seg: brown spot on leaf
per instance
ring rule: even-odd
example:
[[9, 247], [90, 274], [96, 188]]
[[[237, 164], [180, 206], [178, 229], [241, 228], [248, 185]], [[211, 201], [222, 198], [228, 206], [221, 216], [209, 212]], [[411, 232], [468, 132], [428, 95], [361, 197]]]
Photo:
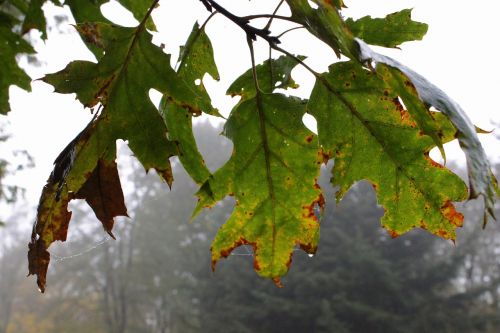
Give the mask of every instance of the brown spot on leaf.
[[96, 23], [85, 23], [77, 25], [77, 28], [80, 34], [85, 41], [86, 42], [94, 45], [102, 49], [104, 49], [104, 45], [103, 45], [100, 32]]
[[320, 164], [322, 163], [327, 164], [331, 157], [333, 155], [331, 151], [327, 152], [322, 148], [318, 151], [319, 163]]
[[196, 107], [195, 107], [190, 103], [182, 102], [175, 99], [171, 96], [165, 95], [163, 96], [170, 102], [186, 110], [192, 115], [195, 117], [197, 117], [201, 115], [202, 114], [202, 110], [200, 108]]
[[454, 225], [457, 227], [461, 227], [463, 226], [463, 222], [464, 216], [456, 210], [452, 202], [451, 201], [447, 201], [441, 208], [442, 213], [446, 218], [448, 220]]
[[293, 254], [292, 251], [289, 255], [289, 257], [286, 263], [286, 267], [289, 269], [292, 263], [292, 258]]
[[430, 212], [428, 211], [432, 208], [431, 207], [429, 203], [425, 203], [424, 207], [424, 211], [426, 212]]
[[420, 228], [425, 229], [423, 230], [427, 230], [428, 227], [427, 226], [426, 222], [423, 220], [422, 219], [419, 223]]
[[398, 237], [401, 235], [399, 234], [395, 231], [388, 229], [387, 230], [391, 238], [393, 238], [393, 239]]
[[451, 236], [447, 231], [443, 230], [438, 230], [436, 234], [441, 237], [445, 239], [451, 239]]
[[424, 155], [424, 157], [432, 167], [438, 168], [440, 169], [444, 169], [444, 167], [440, 164], [435, 161], [429, 156], [429, 152], [426, 152]]
[[314, 245], [310, 243], [306, 244], [301, 244], [303, 243], [299, 244], [300, 248], [304, 251], [309, 254], [315, 254], [317, 250], [317, 246]]
[[[231, 254], [234, 249], [242, 245], [248, 245], [252, 246], [254, 254], [256, 251], [256, 244], [248, 241], [242, 237], [240, 237], [237, 241], [233, 243], [231, 247], [226, 248], [220, 251], [219, 254], [221, 258], [227, 258]], [[211, 262], [211, 267], [214, 272], [215, 268], [218, 261], [218, 259], [213, 259]], [[260, 270], [258, 263], [255, 258], [253, 265], [256, 271]], [[211, 251], [213, 251], [213, 248], [211, 248]]]
[[410, 127], [415, 128], [417, 127], [409, 112], [408, 112], [400, 102], [398, 97], [392, 99], [392, 103], [395, 105], [396, 109], [400, 114], [401, 123]]
[[314, 209], [317, 205], [322, 211], [324, 208], [325, 204], [325, 200], [322, 194], [320, 193], [319, 193], [316, 199], [309, 205], [305, 205], [302, 207], [303, 209], [302, 217], [306, 219], [311, 218], [315, 220], [317, 220], [316, 215], [314, 211]]
[[275, 285], [279, 288], [283, 288], [284, 286], [281, 281], [280, 277], [275, 277], [272, 279]]
[[305, 140], [307, 143], [311, 143], [313, 141], [314, 137], [315, 136], [311, 134], [311, 135], [306, 136]]
[[168, 185], [171, 190], [173, 182], [174, 181], [173, 172], [171, 167], [169, 163], [168, 166], [168, 167], [164, 169], [159, 169], [157, 168], [155, 169], [159, 175]]

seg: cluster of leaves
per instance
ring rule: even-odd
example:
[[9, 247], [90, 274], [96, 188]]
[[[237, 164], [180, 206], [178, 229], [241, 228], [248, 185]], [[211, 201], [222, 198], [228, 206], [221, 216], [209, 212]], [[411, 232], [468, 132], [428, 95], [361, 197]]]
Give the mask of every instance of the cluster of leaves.
[[[195, 215], [205, 207], [210, 207], [228, 195], [234, 196], [237, 206], [212, 242], [212, 265], [240, 245], [252, 245], [255, 253], [254, 266], [259, 275], [273, 279], [277, 284], [289, 267], [293, 250], [297, 245], [310, 254], [316, 251], [319, 235], [318, 211], [323, 207], [324, 199], [317, 181], [321, 165], [331, 159], [335, 161], [332, 182], [340, 188], [336, 196], [339, 201], [354, 183], [366, 179], [372, 184], [385, 211], [381, 224], [395, 237], [418, 226], [447, 239], [455, 239], [455, 229], [463, 224], [463, 216], [455, 210], [452, 202], [483, 196], [485, 201], [485, 221], [493, 212], [497, 187], [474, 127], [461, 108], [442, 91], [420, 75], [396, 61], [373, 51], [367, 44], [396, 47], [403, 42], [421, 39], [427, 30], [427, 25], [410, 20], [411, 10], [406, 10], [380, 18], [344, 19], [340, 13], [344, 4], [339, 0], [292, 0], [280, 1], [278, 7], [286, 2], [292, 14], [289, 18], [270, 14], [269, 24], [261, 29], [251, 26], [251, 19], [234, 15], [212, 0], [200, 0], [207, 9], [225, 16], [245, 32], [253, 60], [253, 41], [260, 37], [283, 56], [252, 67], [231, 85], [227, 94], [242, 97], [226, 121], [224, 133], [235, 145], [230, 161], [213, 174], [206, 167], [193, 137], [191, 119], [203, 113], [216, 115], [202, 81], [205, 74], [219, 78], [210, 41], [204, 30], [196, 24], [180, 55], [178, 71], [171, 68], [169, 55], [153, 43], [150, 31], [156, 29], [150, 16], [159, 0], [120, 1], [141, 23], [132, 29], [114, 25], [101, 15], [99, 8], [104, 1], [68, 1], [81, 37], [96, 56], [97, 62], [75, 61], [59, 72], [43, 78], [60, 93], [74, 93], [83, 105], [94, 110], [96, 116], [56, 159], [54, 169], [42, 193], [29, 251], [29, 272], [38, 276], [38, 284], [43, 292], [50, 255], [47, 250], [52, 242], [65, 240], [71, 216], [67, 204], [73, 199], [86, 199], [110, 236], [115, 216], [127, 215], [115, 161], [117, 139], [125, 140], [146, 170], [153, 169], [171, 186], [173, 179], [169, 158], [178, 156], [186, 170], [200, 187]], [[349, 60], [332, 64], [327, 73], [317, 73], [303, 62], [304, 57], [291, 54], [279, 46], [279, 39], [270, 29], [273, 19], [286, 20], [306, 29], [315, 37], [323, 41], [339, 56], [344, 55]], [[458, 176], [429, 158], [429, 151], [437, 146], [444, 156], [443, 144], [457, 138], [467, 157], [470, 191]], [[274, 91], [297, 87], [290, 73], [296, 65], [302, 65], [316, 77], [316, 84], [309, 99], [304, 100]], [[16, 5], [23, 1], [7, 1], [26, 14], [21, 31], [33, 28], [45, 30], [40, 1], [31, 0], [25, 11]], [[31, 51], [13, 31], [13, 22], [1, 32], [13, 41], [7, 54], [15, 67], [14, 54]], [[318, 121], [318, 135], [309, 131], [301, 121], [306, 112]], [[162, 92], [164, 97], [159, 111], [148, 98], [150, 88]], [[25, 77], [20, 84], [28, 85]]]

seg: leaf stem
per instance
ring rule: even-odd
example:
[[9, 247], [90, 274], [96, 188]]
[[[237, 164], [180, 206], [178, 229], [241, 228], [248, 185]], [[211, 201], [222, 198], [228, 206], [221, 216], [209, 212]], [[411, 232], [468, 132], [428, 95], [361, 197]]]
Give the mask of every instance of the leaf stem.
[[275, 9], [268, 22], [264, 28], [262, 29], [267, 30], [269, 30], [271, 26], [272, 22], [280, 7], [281, 7], [285, 0], [281, 0]]
[[256, 14], [254, 15], [250, 15], [241, 17], [241, 18], [249, 21], [257, 19], [268, 18], [277, 19], [285, 21], [288, 21], [293, 23], [302, 24], [302, 23], [298, 21], [291, 17], [279, 15], [267, 14]]
[[298, 27], [294, 27], [286, 30], [281, 33], [282, 34], [277, 35], [278, 38], [280, 38], [284, 35], [292, 31], [301, 29], [305, 29], [305, 27], [303, 26], [296, 26]]
[[141, 27], [141, 28], [145, 26], [147, 20], [151, 15], [152, 11], [158, 6], [159, 0], [153, 0], [152, 4], [145, 15], [142, 21], [140, 22], [139, 27]]
[[274, 266], [274, 262], [276, 249], [277, 228], [276, 227], [276, 196], [272, 174], [271, 165], [271, 150], [269, 144], [266, 126], [266, 121], [264, 111], [264, 107], [262, 99], [262, 92], [259, 87], [257, 74], [253, 44], [251, 37], [247, 35], [247, 40], [251, 55], [253, 78], [256, 91], [256, 95], [255, 97], [259, 122], [262, 145], [264, 152], [266, 172], [266, 177], [269, 195], [272, 207], [272, 249], [273, 257], [271, 266]]

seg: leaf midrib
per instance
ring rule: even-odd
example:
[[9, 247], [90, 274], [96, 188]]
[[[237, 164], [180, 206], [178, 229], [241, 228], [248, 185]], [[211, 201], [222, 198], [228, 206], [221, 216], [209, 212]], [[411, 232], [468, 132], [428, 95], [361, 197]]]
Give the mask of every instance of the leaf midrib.
[[277, 234], [276, 225], [276, 198], [271, 168], [271, 151], [267, 135], [266, 122], [261, 92], [257, 86], [256, 89], [256, 99], [257, 111], [259, 120], [259, 124], [260, 134], [262, 142], [262, 147], [264, 152], [266, 172], [267, 184], [272, 207], [272, 252], [271, 267], [275, 268], [274, 267], [275, 263], [276, 243]]

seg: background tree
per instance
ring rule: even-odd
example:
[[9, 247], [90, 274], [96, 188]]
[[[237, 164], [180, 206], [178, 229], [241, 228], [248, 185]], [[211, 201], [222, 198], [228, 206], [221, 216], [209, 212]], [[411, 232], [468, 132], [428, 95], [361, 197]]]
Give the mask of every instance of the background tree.
[[[4, 294], [0, 305], [4, 310], [10, 307], [10, 320], [2, 320], [7, 332], [25, 333], [38, 332], [200, 332], [332, 332], [445, 332], [461, 330], [469, 332], [496, 332], [500, 327], [497, 316], [499, 271], [486, 258], [494, 258], [498, 247], [494, 225], [488, 226], [490, 232], [482, 233], [472, 226], [463, 230], [457, 241], [457, 246], [415, 231], [394, 240], [380, 227], [379, 218], [383, 211], [377, 203], [371, 186], [365, 182], [357, 185], [338, 206], [328, 200], [322, 221], [322, 240], [316, 256], [310, 257], [301, 251], [294, 252], [292, 269], [283, 281], [285, 288], [279, 289], [266, 281], [254, 278], [252, 249], [241, 248], [218, 265], [215, 273], [210, 270], [209, 244], [225, 216], [230, 214], [234, 201], [227, 200], [198, 217], [193, 223], [186, 223], [196, 202], [194, 196], [196, 186], [176, 161], [174, 171], [177, 176], [172, 192], [165, 188], [157, 175], [140, 173], [140, 166], [135, 163], [131, 170], [122, 170], [132, 181], [127, 200], [131, 203], [129, 214], [132, 220], [117, 220], [117, 241], [102, 237], [94, 223], [95, 216], [87, 209], [73, 207], [78, 223], [70, 234], [70, 242], [54, 247], [54, 275], [46, 298], [33, 294], [19, 264], [24, 256], [22, 242], [7, 229], [16, 243], [2, 251], [2, 268], [11, 265], [14, 269], [0, 269], [0, 289]], [[205, 123], [196, 127], [201, 150], [210, 169], [215, 169], [226, 161], [231, 151], [231, 144], [219, 135], [220, 129]], [[472, 219], [481, 219], [479, 202], [472, 202], [464, 208], [464, 213]], [[328, 170], [324, 169], [320, 182], [327, 190], [331, 199], [335, 190], [328, 186]]]
[[[64, 240], [69, 222], [68, 201], [85, 198], [110, 236], [116, 215], [126, 215], [116, 162], [116, 139], [126, 139], [141, 163], [171, 185], [175, 173], [174, 193], [168, 195], [134, 169], [137, 196], [130, 196], [134, 218], [144, 223], [131, 225], [117, 220], [120, 242], [114, 243], [87, 235], [97, 229], [85, 225], [78, 228], [74, 244], [85, 250], [55, 258], [56, 269], [63, 277], [53, 285], [55, 291], [48, 299], [29, 302], [23, 288], [6, 292], [2, 326], [7, 331], [92, 331], [121, 332], [270, 331], [409, 331], [494, 331], [499, 327], [493, 313], [498, 307], [498, 272], [480, 252], [486, 244], [494, 253], [499, 245], [489, 242], [450, 253], [442, 243], [412, 233], [393, 243], [376, 226], [380, 217], [392, 237], [418, 226], [451, 240], [463, 219], [450, 202], [465, 198], [465, 186], [461, 181], [429, 158], [429, 150], [458, 136], [469, 160], [470, 197], [484, 196], [485, 206], [471, 208], [475, 215], [493, 215], [495, 184], [474, 130], [459, 107], [440, 90], [398, 62], [372, 51], [358, 36], [373, 44], [395, 46], [402, 41], [376, 40], [369, 30], [396, 17], [403, 23], [421, 29], [407, 40], [420, 38], [425, 26], [410, 20], [407, 10], [382, 20], [366, 18], [368, 28], [363, 28], [362, 21], [343, 20], [339, 12], [342, 4], [316, 0], [317, 10], [304, 1], [287, 0], [293, 15], [285, 19], [298, 23], [352, 61], [333, 64], [328, 73], [318, 74], [299, 57], [280, 48], [278, 36], [250, 24], [251, 18], [237, 17], [213, 0], [202, 1], [208, 10], [215, 9], [246, 33], [254, 65], [230, 87], [228, 93], [241, 98], [227, 122], [223, 134], [233, 142], [232, 152], [217, 152], [214, 162], [204, 162], [191, 132], [192, 118], [202, 112], [217, 116], [201, 81], [205, 73], [218, 77], [204, 26], [195, 25], [174, 72], [162, 50], [151, 42], [153, 23], [149, 17], [157, 2], [131, 9], [140, 22], [136, 28], [115, 27], [104, 22], [78, 24], [78, 28], [99, 62], [76, 62], [44, 79], [60, 92], [73, 93], [88, 107], [92, 107], [95, 117], [56, 159], [56, 166], [43, 193], [30, 248], [30, 272], [38, 275], [41, 291], [45, 286], [45, 273], [50, 258], [46, 250], [54, 240]], [[15, 29], [44, 28], [38, 5], [32, 1], [23, 13], [22, 1], [15, 4], [23, 23], [4, 10], [1, 33], [15, 43], [3, 43], [1, 51], [11, 62], [17, 53], [29, 51]], [[320, 182], [325, 198], [345, 198], [337, 210], [329, 202], [322, 218], [324, 246], [313, 258], [297, 251], [299, 246], [313, 256], [318, 239], [318, 217], [324, 200], [317, 183], [321, 163], [333, 159], [334, 192], [325, 180]], [[307, 68], [318, 81], [308, 101], [280, 93], [296, 85], [290, 74], [296, 64]], [[252, 40], [259, 37], [285, 56], [256, 65]], [[280, 284], [279, 277], [287, 272], [291, 252], [296, 267], [282, 282], [290, 287], [279, 291], [250, 275], [251, 268]], [[220, 211], [198, 217], [207, 224], [184, 226], [178, 221], [190, 219], [193, 207], [198, 214], [203, 207], [218, 204]], [[306, 112], [318, 119], [318, 136], [306, 129], [301, 119]], [[165, 95], [159, 110], [153, 107], [147, 94], [154, 87]], [[220, 264], [216, 278], [209, 274], [208, 266], [233, 253], [231, 260]], [[96, 17], [83, 16], [74, 3], [68, 1], [78, 21]], [[93, 253], [85, 273], [80, 267], [86, 253]], [[211, 261], [206, 255], [209, 240], [214, 238]], [[225, 145], [202, 138], [211, 149]], [[0, 282], [14, 285], [15, 273]], [[198, 189], [199, 204], [188, 200]], [[328, 227], [330, 218], [342, 229]], [[373, 186], [384, 209], [376, 204]], [[429, 105], [438, 108], [442, 113], [429, 112]], [[234, 202], [221, 200], [227, 195], [234, 196]], [[368, 178], [372, 185], [354, 182]], [[283, 227], [282, 221], [298, 221]], [[363, 153], [369, 147], [373, 148], [372, 155]], [[9, 74], [20, 72], [12, 65]], [[12, 248], [5, 248], [2, 260]], [[139, 113], [130, 114], [130, 106]]]

